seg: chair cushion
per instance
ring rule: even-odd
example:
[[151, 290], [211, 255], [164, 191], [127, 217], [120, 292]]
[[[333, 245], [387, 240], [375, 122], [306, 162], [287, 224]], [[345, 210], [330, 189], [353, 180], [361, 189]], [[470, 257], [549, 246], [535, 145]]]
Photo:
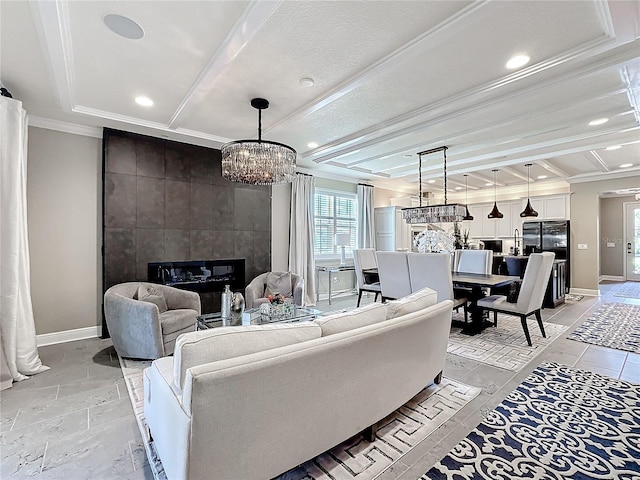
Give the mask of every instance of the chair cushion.
[[387, 319], [387, 310], [388, 306], [385, 304], [376, 303], [352, 310], [318, 318], [314, 321], [322, 328], [322, 336], [334, 334], [377, 323]]
[[151, 285], [141, 284], [138, 288], [134, 299], [151, 303], [155, 304], [158, 308], [159, 313], [162, 314], [168, 310], [167, 303], [163, 293], [162, 293], [161, 289]]
[[291, 272], [280, 272], [282, 273], [269, 272], [266, 277], [266, 282], [265, 297], [271, 294], [280, 293], [287, 297], [292, 297], [293, 295], [292, 289]]
[[299, 322], [297, 323], [285, 323], [215, 328], [208, 330], [187, 333], [180, 336], [176, 342], [174, 354], [174, 380], [176, 388], [182, 388], [186, 370], [193, 366], [240, 356], [289, 345], [318, 338], [322, 335], [320, 327], [314, 322]]
[[197, 313], [195, 310], [189, 309], [178, 309], [174, 310], [169, 310], [159, 315], [161, 326], [163, 336], [182, 330], [188, 327], [195, 329], [195, 325]]
[[395, 318], [424, 309], [437, 303], [437, 292], [432, 289], [427, 287], [399, 299], [386, 302], [389, 306], [387, 313], [387, 318], [390, 319]]

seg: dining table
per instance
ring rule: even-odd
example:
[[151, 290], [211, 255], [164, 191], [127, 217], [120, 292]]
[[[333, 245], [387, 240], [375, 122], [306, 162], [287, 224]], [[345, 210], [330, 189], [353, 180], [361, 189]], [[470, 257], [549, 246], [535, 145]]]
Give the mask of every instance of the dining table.
[[471, 319], [470, 323], [460, 322], [457, 321], [453, 322], [455, 326], [462, 326], [461, 334], [475, 335], [481, 332], [488, 326], [493, 325], [492, 322], [485, 321], [482, 308], [478, 307], [477, 301], [485, 297], [484, 290], [488, 288], [494, 288], [506, 286], [513, 283], [521, 280], [519, 276], [502, 275], [494, 274], [483, 274], [459, 272], [452, 272], [452, 282], [454, 287], [461, 287], [469, 289], [465, 294], [468, 301], [467, 309], [470, 315]]
[[[453, 326], [458, 326], [462, 328], [461, 333], [467, 335], [476, 335], [489, 326], [494, 324], [485, 320], [482, 310], [477, 304], [477, 301], [485, 297], [484, 291], [488, 288], [494, 288], [506, 286], [515, 282], [519, 282], [522, 279], [518, 276], [491, 274], [482, 274], [459, 272], [451, 272], [453, 288], [460, 287], [468, 289], [465, 293], [468, 303], [467, 307], [471, 320], [468, 324], [457, 320], [452, 322]], [[377, 268], [371, 268], [362, 270], [366, 282], [379, 281], [379, 273]]]

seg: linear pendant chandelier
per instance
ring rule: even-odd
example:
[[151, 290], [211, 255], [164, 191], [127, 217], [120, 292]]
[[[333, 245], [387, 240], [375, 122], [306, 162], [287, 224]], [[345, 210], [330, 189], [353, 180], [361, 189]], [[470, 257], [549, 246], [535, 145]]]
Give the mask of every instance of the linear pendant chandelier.
[[269, 107], [269, 102], [262, 98], [255, 98], [251, 100], [251, 105], [258, 110], [258, 140], [240, 140], [230, 142], [222, 146], [222, 173], [223, 177], [234, 182], [257, 185], [274, 185], [292, 182], [295, 176], [297, 152], [291, 147], [280, 143], [262, 140], [261, 135], [261, 111]]
[[[465, 214], [465, 206], [460, 204], [448, 204], [447, 199], [447, 167], [446, 152], [449, 147], [444, 146], [424, 151], [418, 153], [419, 159], [419, 207], [402, 208], [403, 219], [409, 224], [436, 223], [455, 222], [462, 221]], [[443, 152], [444, 160], [444, 204], [434, 205], [422, 206], [422, 156], [441, 151]]]

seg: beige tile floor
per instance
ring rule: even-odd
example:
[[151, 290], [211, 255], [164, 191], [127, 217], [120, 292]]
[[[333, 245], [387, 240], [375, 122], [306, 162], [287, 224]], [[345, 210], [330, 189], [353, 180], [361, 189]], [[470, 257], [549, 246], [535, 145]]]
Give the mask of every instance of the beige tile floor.
[[[0, 393], [0, 479], [25, 478], [71, 480], [94, 479], [148, 479], [152, 478], [116, 355], [109, 339], [91, 339], [43, 347], [39, 349], [42, 361], [52, 369]], [[561, 336], [521, 371], [516, 373], [452, 355], [448, 356], [445, 376], [482, 388], [479, 396], [383, 474], [382, 479], [417, 479], [463, 438], [511, 391], [542, 361], [554, 361], [634, 382], [640, 383], [640, 355], [605, 348], [568, 340]], [[612, 296], [619, 283], [601, 284], [602, 297], [596, 298], [585, 297], [582, 301], [542, 311], [545, 321], [568, 325], [572, 330], [602, 302], [623, 302], [640, 304], [639, 300]], [[356, 300], [354, 295], [342, 295], [333, 298], [331, 306], [322, 300], [318, 307], [326, 311], [354, 307]], [[371, 296], [363, 298], [363, 304], [374, 300]]]

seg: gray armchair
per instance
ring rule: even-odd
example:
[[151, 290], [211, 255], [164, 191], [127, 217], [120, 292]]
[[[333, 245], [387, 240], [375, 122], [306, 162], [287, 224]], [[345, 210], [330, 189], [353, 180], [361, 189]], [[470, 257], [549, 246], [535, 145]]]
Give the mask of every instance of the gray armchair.
[[[287, 298], [291, 298], [296, 305], [302, 306], [304, 297], [304, 279], [300, 276], [291, 272], [266, 272], [253, 279], [245, 289], [245, 304], [246, 308], [251, 308], [258, 307], [259, 305], [268, 301], [266, 297], [268, 287], [273, 292], [281, 293]], [[287, 273], [291, 281], [286, 281], [284, 286], [283, 281], [287, 278]]]
[[[129, 282], [112, 286], [105, 292], [104, 299], [105, 318], [114, 347], [120, 356], [144, 359], [154, 359], [172, 354], [177, 337], [181, 334], [195, 329], [196, 316], [201, 314], [200, 296], [196, 293], [163, 285], [141, 282]], [[152, 290], [155, 295], [148, 296], [146, 301], [137, 298], [141, 285], [143, 289]]]

